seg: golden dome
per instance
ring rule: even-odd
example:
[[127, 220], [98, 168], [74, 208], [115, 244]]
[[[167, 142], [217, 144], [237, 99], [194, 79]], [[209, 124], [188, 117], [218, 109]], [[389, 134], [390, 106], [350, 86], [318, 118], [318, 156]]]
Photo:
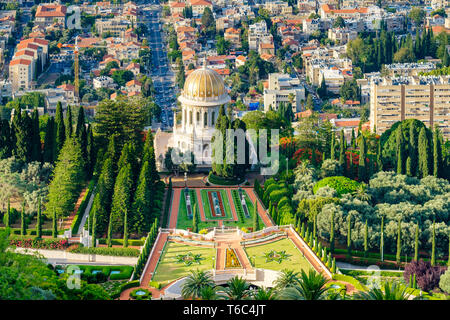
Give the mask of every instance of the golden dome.
[[183, 97], [190, 100], [209, 102], [220, 100], [226, 93], [223, 79], [217, 72], [208, 68], [204, 67], [194, 71], [189, 75], [185, 81], [183, 93]]

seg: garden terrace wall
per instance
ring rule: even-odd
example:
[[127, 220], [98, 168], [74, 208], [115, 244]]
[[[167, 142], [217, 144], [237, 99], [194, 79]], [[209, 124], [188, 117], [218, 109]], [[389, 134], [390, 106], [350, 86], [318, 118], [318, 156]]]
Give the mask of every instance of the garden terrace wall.
[[15, 252], [23, 254], [38, 254], [42, 255], [45, 259], [62, 259], [75, 261], [80, 262], [95, 262], [108, 264], [127, 265], [135, 265], [137, 261], [137, 257], [106, 256], [95, 254], [80, 254], [72, 253], [65, 251], [35, 249], [21, 248], [16, 248]]

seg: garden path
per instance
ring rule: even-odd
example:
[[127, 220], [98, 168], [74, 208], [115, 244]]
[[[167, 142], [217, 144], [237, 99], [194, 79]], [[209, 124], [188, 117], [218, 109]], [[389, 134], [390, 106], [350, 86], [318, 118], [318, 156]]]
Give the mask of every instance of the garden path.
[[246, 191], [250, 198], [250, 199], [254, 205], [256, 199], [257, 201], [258, 199], [258, 212], [260, 217], [264, 223], [266, 227], [274, 226], [275, 225], [265, 209], [264, 208], [260, 200], [256, 195], [253, 188], [244, 188], [246, 187], [242, 188]]
[[173, 191], [173, 195], [172, 204], [171, 208], [172, 208], [170, 215], [169, 226], [169, 228], [176, 228], [180, 201], [181, 193], [181, 189], [179, 188], [174, 188]]

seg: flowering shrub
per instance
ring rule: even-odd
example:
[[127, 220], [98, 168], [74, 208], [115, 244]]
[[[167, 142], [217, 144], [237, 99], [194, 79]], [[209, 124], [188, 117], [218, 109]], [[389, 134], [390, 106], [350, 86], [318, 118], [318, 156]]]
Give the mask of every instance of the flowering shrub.
[[67, 239], [10, 239], [10, 245], [18, 247], [38, 249], [64, 250], [70, 245]]
[[232, 249], [227, 248], [226, 251], [226, 259], [225, 268], [240, 268], [241, 266], [241, 265], [234, 250]]
[[[295, 159], [297, 161], [297, 165], [298, 165], [303, 161], [307, 160], [312, 161], [312, 150], [309, 148], [301, 148], [294, 152], [293, 159]], [[321, 163], [322, 161], [322, 153], [316, 150], [314, 150], [315, 154], [316, 163]]]

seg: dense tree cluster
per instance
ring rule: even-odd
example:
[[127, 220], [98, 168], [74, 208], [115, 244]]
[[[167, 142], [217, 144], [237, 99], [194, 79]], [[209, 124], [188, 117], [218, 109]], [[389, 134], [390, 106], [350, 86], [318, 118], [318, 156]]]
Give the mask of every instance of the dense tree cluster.
[[153, 143], [153, 137], [151, 133], [147, 136], [144, 146], [140, 146], [140, 140], [128, 139], [124, 144], [120, 154], [118, 152], [120, 136], [116, 134], [110, 137], [108, 148], [102, 164], [90, 217], [93, 222], [91, 227], [93, 234], [97, 237], [101, 237], [107, 232], [109, 246], [113, 237], [119, 235], [127, 239], [130, 234], [142, 235], [149, 231], [151, 223], [160, 216], [164, 191], [164, 184], [160, 181], [157, 171]]

